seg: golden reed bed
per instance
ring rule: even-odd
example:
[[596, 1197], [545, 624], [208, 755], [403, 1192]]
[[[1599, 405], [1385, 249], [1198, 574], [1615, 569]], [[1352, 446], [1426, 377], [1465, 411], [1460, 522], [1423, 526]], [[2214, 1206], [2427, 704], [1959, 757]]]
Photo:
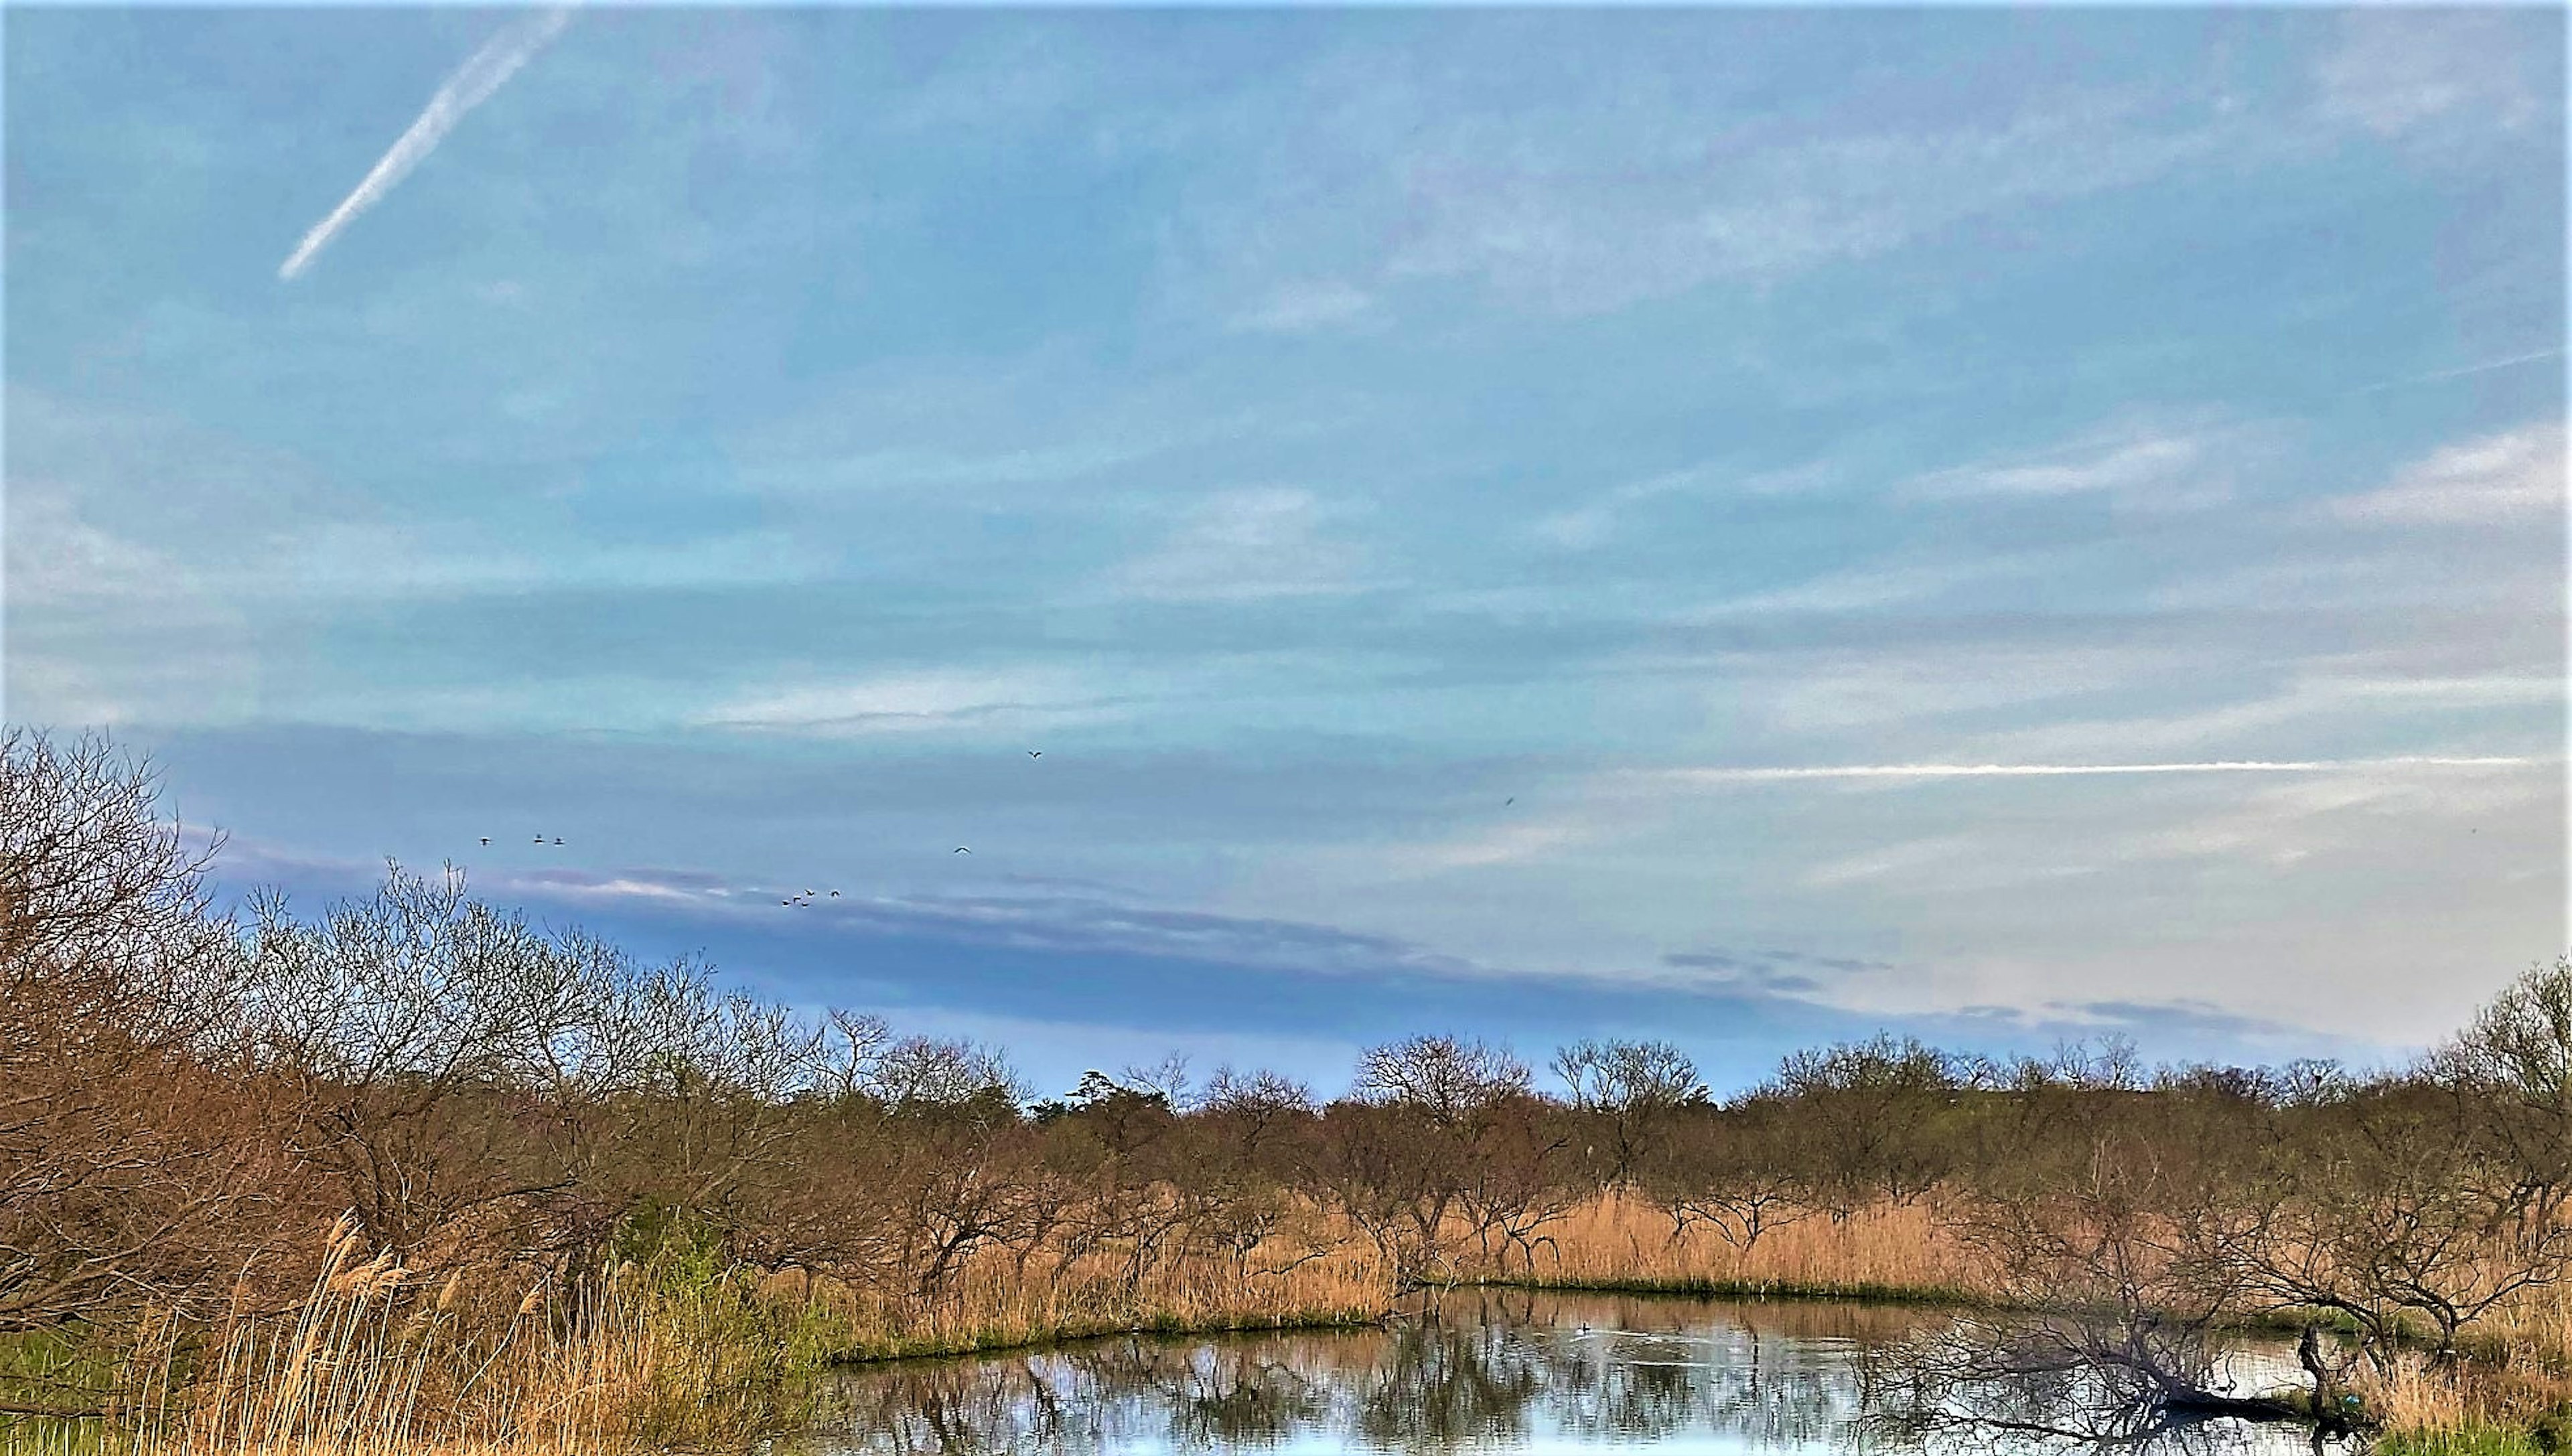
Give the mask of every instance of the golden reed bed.
[[[136, 1332], [117, 1385], [129, 1394], [108, 1420], [0, 1427], [0, 1449], [172, 1456], [533, 1456], [738, 1447], [797, 1428], [814, 1414], [809, 1374], [835, 1361], [987, 1350], [1127, 1330], [1192, 1331], [1369, 1324], [1399, 1302], [1389, 1265], [1347, 1231], [1316, 1222], [1254, 1251], [1242, 1278], [1225, 1258], [1176, 1262], [1130, 1290], [1106, 1259], [1023, 1276], [1012, 1258], [981, 1258], [935, 1309], [915, 1310], [804, 1276], [725, 1271], [676, 1279], [633, 1268], [571, 1297], [544, 1283], [523, 1290], [475, 1289], [454, 1278], [430, 1287], [334, 1228], [315, 1287], [287, 1316], [237, 1315], [193, 1342], [162, 1326]], [[1533, 1268], [1461, 1265], [1460, 1273], [1557, 1286], [1934, 1299], [1979, 1297], [1993, 1288], [1974, 1257], [1923, 1204], [1872, 1206], [1840, 1220], [1817, 1214], [1771, 1230], [1745, 1251], [1700, 1226], [1674, 1236], [1668, 1218], [1647, 1204], [1609, 1194], [1550, 1226]], [[2525, 1429], [2572, 1394], [2561, 1373], [2572, 1344], [2572, 1293], [2543, 1289], [2512, 1306], [2490, 1332], [2503, 1381], [2409, 1361], [2367, 1393], [2389, 1430], [2429, 1450], [2492, 1424]]]

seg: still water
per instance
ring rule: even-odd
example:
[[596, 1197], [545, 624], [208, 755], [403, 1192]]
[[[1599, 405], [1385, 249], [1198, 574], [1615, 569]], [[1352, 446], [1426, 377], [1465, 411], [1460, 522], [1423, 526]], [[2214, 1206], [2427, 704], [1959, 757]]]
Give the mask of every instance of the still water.
[[[1868, 1453], [1967, 1456], [2104, 1449], [2184, 1456], [2307, 1456], [2314, 1449], [2300, 1428], [2222, 1421], [2113, 1441], [2076, 1441], [1927, 1411], [1901, 1371], [1902, 1352], [1950, 1318], [1935, 1311], [1842, 1303], [1740, 1302], [1463, 1290], [1393, 1328], [1352, 1332], [1108, 1339], [1040, 1352], [863, 1367], [842, 1377], [830, 1428], [798, 1447], [799, 1456], [911, 1453], [1448, 1452]], [[2084, 1425], [2077, 1381], [2011, 1392], [2007, 1410], [2038, 1425]], [[2238, 1380], [2252, 1386], [2287, 1378], [2292, 1362], [2278, 1349], [2248, 1346], [2228, 1356]]]

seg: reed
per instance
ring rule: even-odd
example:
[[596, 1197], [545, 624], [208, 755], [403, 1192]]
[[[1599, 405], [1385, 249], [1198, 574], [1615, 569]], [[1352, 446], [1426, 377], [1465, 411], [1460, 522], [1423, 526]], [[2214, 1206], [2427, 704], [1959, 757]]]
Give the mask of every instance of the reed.
[[1651, 1204], [1613, 1191], [1584, 1203], [1551, 1229], [1531, 1265], [1515, 1275], [1505, 1270], [1484, 1281], [1550, 1287], [1783, 1297], [1826, 1297], [1969, 1302], [1990, 1298], [1998, 1291], [1976, 1255], [1921, 1202], [1871, 1204], [1839, 1217], [1817, 1213], [1766, 1231], [1743, 1247], [1699, 1223], [1675, 1232], [1670, 1219]]
[[2499, 1306], [2461, 1343], [2460, 1358], [2440, 1362], [2415, 1349], [2396, 1353], [2389, 1370], [2362, 1369], [2354, 1383], [2371, 1421], [2383, 1434], [2379, 1449], [2388, 1456], [2515, 1456], [2572, 1448], [2572, 1288], [2546, 1286], [2527, 1290]]
[[823, 1395], [814, 1375], [833, 1363], [988, 1350], [1136, 1330], [1175, 1332], [1365, 1325], [1382, 1319], [1393, 1297], [1392, 1273], [1368, 1247], [1256, 1249], [1244, 1266], [1214, 1256], [1171, 1260], [1142, 1280], [1130, 1279], [1120, 1259], [1092, 1255], [1026, 1271], [1016, 1259], [989, 1255], [971, 1263], [949, 1296], [924, 1309], [826, 1280], [679, 1260], [622, 1265], [566, 1294], [548, 1277], [515, 1286], [459, 1273], [423, 1281], [384, 1251], [368, 1252], [344, 1218], [324, 1235], [311, 1288], [284, 1313], [258, 1313], [241, 1300], [212, 1328], [189, 1332], [170, 1319], [152, 1320], [125, 1340], [106, 1385], [118, 1393], [102, 1420], [0, 1426], [0, 1448], [76, 1456], [378, 1456], [418, 1452], [495, 1456], [744, 1448], [813, 1423]]
[[[1255, 1248], [1243, 1262], [1207, 1253], [1166, 1258], [1138, 1280], [1119, 1256], [1020, 1259], [992, 1249], [968, 1263], [944, 1297], [926, 1305], [794, 1271], [772, 1274], [689, 1259], [627, 1263], [570, 1290], [543, 1273], [418, 1276], [384, 1252], [368, 1250], [344, 1219], [325, 1233], [310, 1289], [281, 1314], [236, 1306], [211, 1328], [191, 1331], [168, 1319], [147, 1321], [126, 1338], [109, 1419], [40, 1429], [0, 1427], [0, 1445], [64, 1456], [535, 1456], [745, 1447], [812, 1423], [828, 1395], [817, 1375], [832, 1364], [1004, 1349], [1105, 1334], [1355, 1326], [1381, 1321], [1401, 1297], [1393, 1266], [1354, 1231], [1310, 1212], [1296, 1231]], [[1976, 1301], [1997, 1298], [2000, 1285], [1926, 1204], [1877, 1203], [1839, 1218], [1818, 1214], [1772, 1228], [1744, 1248], [1699, 1225], [1677, 1232], [1653, 1205], [1612, 1193], [1589, 1201], [1546, 1229], [1531, 1270], [1519, 1255], [1467, 1260], [1467, 1281], [1636, 1292]], [[2536, 1290], [2500, 1312], [2478, 1358], [2442, 1364], [2411, 1354], [2358, 1387], [2392, 1450], [2414, 1456], [2515, 1456], [2572, 1398], [2572, 1294]]]

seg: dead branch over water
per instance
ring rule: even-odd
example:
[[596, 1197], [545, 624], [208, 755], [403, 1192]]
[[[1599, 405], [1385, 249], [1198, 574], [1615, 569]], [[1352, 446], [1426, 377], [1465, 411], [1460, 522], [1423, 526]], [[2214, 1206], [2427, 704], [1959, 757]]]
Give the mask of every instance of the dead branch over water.
[[552, 1439], [649, 1445], [800, 1420], [798, 1375], [826, 1361], [1147, 1326], [1237, 1327], [1382, 1317], [1402, 1290], [1497, 1278], [1948, 1293], [2022, 1311], [1950, 1351], [1958, 1373], [2081, 1368], [2166, 1412], [2233, 1398], [2207, 1379], [2210, 1336], [2238, 1322], [2286, 1315], [2337, 1331], [2307, 1340], [2303, 1410], [2389, 1409], [2502, 1357], [2540, 1372], [2566, 1348], [2558, 1288], [2572, 1259], [2572, 965], [2538, 969], [2417, 1068], [2360, 1079], [2326, 1066], [2143, 1070], [2116, 1049], [1999, 1065], [1888, 1039], [1794, 1055], [1761, 1088], [1718, 1099], [1675, 1047], [1582, 1043], [1554, 1057], [1555, 1095], [1507, 1049], [1419, 1037], [1369, 1050], [1349, 1093], [1332, 1100], [1275, 1074], [1135, 1069], [1035, 1102], [994, 1050], [915, 1037], [845, 1011], [810, 1018], [724, 989], [702, 963], [657, 963], [473, 900], [460, 878], [391, 871], [373, 896], [307, 913], [271, 897], [226, 916], [203, 888], [210, 853], [158, 816], [150, 775], [104, 741], [0, 736], [0, 1337], [10, 1355], [0, 1405], [154, 1427], [203, 1449]]

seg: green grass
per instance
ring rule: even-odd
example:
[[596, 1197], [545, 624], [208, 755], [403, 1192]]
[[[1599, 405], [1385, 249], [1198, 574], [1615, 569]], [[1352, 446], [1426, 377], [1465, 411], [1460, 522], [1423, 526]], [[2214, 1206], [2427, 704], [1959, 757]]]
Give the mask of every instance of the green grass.
[[97, 1342], [83, 1337], [85, 1332], [75, 1325], [57, 1329], [0, 1336], [0, 1405], [40, 1405], [50, 1408], [91, 1406], [104, 1396], [114, 1372], [113, 1361], [103, 1357]]

